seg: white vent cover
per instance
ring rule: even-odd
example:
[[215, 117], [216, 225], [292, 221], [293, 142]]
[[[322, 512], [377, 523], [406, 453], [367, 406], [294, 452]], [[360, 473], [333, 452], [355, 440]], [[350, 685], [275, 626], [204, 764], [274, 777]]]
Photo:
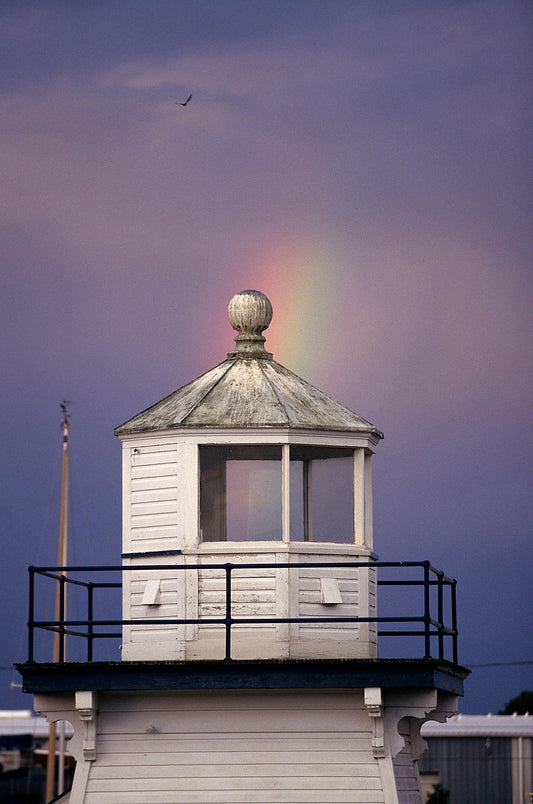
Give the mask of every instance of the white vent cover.
[[343, 602], [337, 579], [333, 578], [320, 578], [321, 596], [321, 603], [325, 605], [333, 605], [340, 604]]
[[160, 604], [160, 581], [161, 580], [157, 579], [146, 581], [146, 584], [143, 595], [142, 602], [143, 605], [151, 606], [155, 606]]

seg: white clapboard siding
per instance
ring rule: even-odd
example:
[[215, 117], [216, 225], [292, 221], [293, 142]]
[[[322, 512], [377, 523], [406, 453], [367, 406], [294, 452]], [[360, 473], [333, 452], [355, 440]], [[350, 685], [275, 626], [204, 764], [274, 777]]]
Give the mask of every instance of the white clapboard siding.
[[[357, 616], [359, 612], [358, 601], [358, 570], [350, 568], [336, 567], [308, 568], [304, 567], [299, 570], [298, 617]], [[353, 622], [341, 623], [329, 623], [322, 625], [318, 622], [302, 623], [299, 627], [300, 638], [308, 637], [313, 634], [321, 638], [334, 639], [349, 635], [352, 639], [358, 633], [358, 624]], [[321, 578], [336, 579], [344, 603], [331, 606], [324, 605], [321, 601]], [[323, 560], [340, 560], [336, 557], [325, 555]]]
[[[273, 567], [258, 570], [238, 569], [232, 571], [232, 617], [263, 617], [272, 618], [276, 616], [276, 571]], [[198, 604], [199, 618], [224, 617], [226, 609], [225, 589], [226, 585], [225, 571], [220, 570], [200, 569], [198, 577]], [[274, 636], [275, 626], [271, 624], [258, 624], [254, 626], [233, 626], [231, 635], [236, 638], [247, 632], [253, 640], [253, 630], [270, 630]], [[219, 632], [221, 640], [225, 637], [222, 626], [205, 624], [199, 627], [199, 636]], [[236, 564], [251, 562], [248, 555], [231, 555], [231, 561]], [[204, 563], [210, 563], [210, 559], [204, 559]]]
[[[377, 580], [376, 569], [368, 571], [368, 579], [367, 596], [369, 611], [369, 616], [376, 616], [377, 610]], [[377, 643], [377, 623], [369, 623], [367, 627], [369, 632], [369, 636], [371, 640]]]
[[101, 698], [98, 720], [97, 759], [91, 766], [85, 804], [244, 804], [385, 804], [378, 762], [372, 756], [370, 721], [362, 706], [361, 696], [353, 693], [212, 693], [115, 695]]
[[[275, 616], [275, 601], [276, 595], [274, 570], [271, 570], [270, 576], [258, 575], [243, 578], [234, 573], [232, 579], [232, 608], [234, 615], [238, 612], [243, 616]], [[199, 574], [199, 596], [200, 616], [212, 616], [212, 612], [225, 611], [225, 577], [209, 575], [210, 570], [201, 570]]]
[[424, 799], [422, 794], [417, 764], [413, 760], [410, 730], [400, 724], [399, 731], [404, 739], [405, 743], [402, 749], [393, 760], [393, 765], [398, 797], [398, 804], [423, 804]]
[[130, 458], [128, 481], [125, 485], [125, 533], [124, 546], [126, 551], [148, 552], [154, 550], [176, 549], [179, 510], [178, 455], [177, 444], [172, 442], [153, 445], [140, 445], [136, 447], [128, 447]]
[[[232, 571], [232, 617], [265, 619], [296, 617], [317, 617], [317, 622], [294, 624], [259, 622], [255, 624], [233, 624], [232, 629], [232, 657], [237, 658], [310, 658], [314, 656], [345, 657], [375, 655], [375, 631], [371, 631], [366, 624], [344, 622], [336, 623], [321, 623], [319, 619], [331, 616], [368, 616], [369, 606], [366, 589], [372, 582], [371, 572], [350, 567], [291, 567], [291, 556], [294, 563], [317, 561], [317, 553], [289, 556], [283, 551], [261, 549], [255, 555], [231, 546], [225, 557], [238, 567]], [[226, 608], [226, 575], [220, 553], [203, 552], [197, 555], [198, 576], [189, 575], [190, 592], [187, 603], [187, 615], [202, 620], [225, 617]], [[187, 658], [220, 658], [224, 652], [225, 630], [224, 625], [205, 622], [187, 630]], [[343, 603], [329, 606], [322, 602], [321, 579], [332, 579], [337, 582]], [[344, 561], [354, 557], [350, 552], [346, 557], [338, 550], [318, 553], [321, 559], [331, 562]], [[254, 569], [239, 568], [239, 564], [277, 562], [277, 566]], [[203, 566], [208, 564], [219, 564], [221, 569]], [[193, 641], [204, 642], [194, 647]]]
[[[176, 565], [176, 568], [162, 569], [135, 569], [124, 572], [123, 586], [124, 618], [135, 620], [135, 624], [123, 626], [122, 658], [127, 660], [152, 659], [178, 659], [184, 656], [185, 629], [183, 625], [166, 623], [167, 619], [183, 619], [185, 615], [185, 580], [184, 571], [177, 568], [183, 563], [183, 556], [180, 554], [167, 557], [162, 561], [158, 555], [124, 559], [126, 566], [136, 567], [140, 563], [146, 566], [156, 566], [162, 563]], [[142, 602], [147, 584], [159, 581], [159, 594], [155, 606]], [[144, 624], [145, 619], [162, 620], [161, 624]]]

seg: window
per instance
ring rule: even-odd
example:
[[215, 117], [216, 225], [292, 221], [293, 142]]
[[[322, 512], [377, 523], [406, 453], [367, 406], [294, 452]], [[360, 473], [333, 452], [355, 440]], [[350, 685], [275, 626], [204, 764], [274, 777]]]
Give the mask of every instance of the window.
[[339, 543], [353, 543], [353, 450], [345, 449], [306, 447], [291, 447], [291, 540]]
[[200, 508], [202, 541], [235, 541], [282, 540], [281, 528], [282, 518], [281, 446], [249, 446], [222, 446], [200, 447]]
[[[200, 446], [200, 516], [201, 538], [203, 542], [234, 541], [278, 541], [282, 539], [282, 448], [278, 445]], [[353, 543], [353, 450], [344, 448], [301, 446], [290, 446], [290, 541], [305, 541], [343, 543]]]

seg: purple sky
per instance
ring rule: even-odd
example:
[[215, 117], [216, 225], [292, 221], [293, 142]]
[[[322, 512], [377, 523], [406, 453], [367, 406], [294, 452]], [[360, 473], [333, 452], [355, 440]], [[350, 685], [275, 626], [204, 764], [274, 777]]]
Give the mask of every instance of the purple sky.
[[[460, 662], [469, 665], [508, 663], [505, 667], [475, 667], [460, 708], [464, 712], [495, 712], [524, 688], [532, 688], [531, 387], [532, 232], [531, 219], [531, 53], [533, 6], [527, 2], [357, 2], [278, 0], [77, 3], [43, 0], [38, 3], [3, 1], [0, 11], [0, 184], [2, 381], [2, 667], [25, 658], [27, 565], [56, 562], [61, 440], [59, 402], [71, 399], [71, 562], [120, 562], [120, 447], [112, 428], [224, 359], [234, 344], [225, 311], [232, 294], [250, 286], [268, 294], [275, 310], [266, 345], [278, 360], [386, 432], [374, 462], [375, 545], [382, 560], [430, 560], [459, 580]], [[7, 669], [0, 672], [0, 707], [30, 708], [32, 699], [8, 687], [19, 675]], [[175, 104], [194, 93], [186, 109]]]

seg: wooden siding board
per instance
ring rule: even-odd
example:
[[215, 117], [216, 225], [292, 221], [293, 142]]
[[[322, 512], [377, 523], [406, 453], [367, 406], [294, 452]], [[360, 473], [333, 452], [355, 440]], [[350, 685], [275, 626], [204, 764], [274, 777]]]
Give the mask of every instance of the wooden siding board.
[[346, 604], [338, 604], [331, 606], [324, 605], [319, 600], [312, 603], [301, 603], [300, 608], [300, 616], [357, 616], [358, 613], [353, 606], [350, 606]]
[[[241, 591], [232, 595], [232, 607], [237, 606], [247, 606], [251, 609], [256, 605], [265, 605], [271, 607], [275, 606], [275, 595], [274, 590], [259, 590], [254, 592]], [[221, 596], [220, 593], [206, 592], [202, 593], [200, 589], [200, 605], [207, 606], [217, 606], [226, 605], [225, 597]]]
[[160, 514], [169, 513], [176, 515], [176, 497], [173, 489], [159, 490], [157, 498], [149, 501], [139, 500], [135, 497], [132, 498], [132, 517], [138, 518], [147, 517]]
[[155, 617], [163, 617], [173, 618], [176, 614], [176, 597], [175, 593], [164, 593], [160, 592], [160, 599], [158, 603], [149, 605], [142, 603], [142, 595], [136, 595], [132, 596], [132, 618]]
[[[236, 731], [240, 734], [256, 732], [260, 728], [261, 732], [286, 734], [290, 733], [331, 731], [335, 733], [343, 732], [347, 735], [358, 730], [354, 717], [348, 712], [338, 712], [334, 718], [327, 712], [322, 711], [319, 718], [316, 712], [301, 710], [289, 710], [241, 711], [238, 716], [238, 724], [230, 722], [227, 711], [206, 712], [190, 710], [186, 715], [179, 718], [179, 733], [201, 733], [210, 734], [217, 732], [230, 734]], [[103, 713], [100, 717], [99, 733], [132, 733], [139, 727], [139, 718], [135, 713], [123, 712], [120, 718], [121, 732], [117, 732], [116, 718], [111, 718]], [[177, 718], [174, 713], [159, 713], [157, 727], [168, 734], [173, 733]], [[146, 725], [153, 723], [148, 714]], [[285, 725], [282, 729], [279, 724]]]
[[176, 477], [176, 463], [175, 462], [153, 464], [148, 466], [131, 466], [131, 476], [132, 480], [135, 480], [151, 478], [162, 478], [166, 476]]
[[[348, 797], [345, 790], [333, 790], [327, 791], [327, 796], [323, 790], [306, 790], [304, 791], [292, 791], [290, 797], [290, 804], [384, 804], [384, 797], [377, 791], [359, 791]], [[287, 793], [283, 790], [276, 791], [272, 790], [260, 791], [254, 788], [249, 790], [238, 790], [218, 791], [216, 797], [216, 804], [288, 804]], [[169, 796], [168, 792], [153, 792], [150, 796], [149, 804], [206, 804], [205, 791], [193, 791], [181, 790]], [[146, 794], [142, 792], [119, 792], [105, 791], [105, 804], [147, 804]], [[83, 804], [103, 804], [104, 800], [100, 792], [88, 792]]]
[[[306, 762], [311, 761], [311, 757], [317, 757], [319, 761], [324, 761], [330, 755], [352, 764], [372, 763], [372, 756], [369, 746], [370, 735], [351, 735], [348, 743], [346, 736], [317, 735], [317, 733], [302, 732], [298, 735], [284, 735], [282, 748], [278, 734], [264, 733], [257, 735], [250, 734], [242, 735], [214, 733], [209, 738], [208, 751], [205, 737], [192, 734], [149, 734], [150, 742], [158, 747], [153, 753], [154, 758], [165, 765], [167, 757], [195, 755], [203, 762], [205, 758], [212, 759], [214, 753], [224, 754], [226, 764], [230, 761], [240, 765], [241, 757], [254, 756], [260, 758], [273, 758], [277, 763], [287, 758], [288, 763], [292, 757], [302, 758], [302, 746], [304, 742], [307, 750], [305, 758]], [[144, 734], [135, 734], [129, 735], [110, 733], [99, 735], [99, 761], [107, 762], [106, 757], [112, 762], [123, 756], [131, 756], [131, 762], [139, 762], [134, 756], [138, 753], [146, 753], [148, 736]]]
[[176, 542], [176, 524], [161, 524], [153, 527], [147, 526], [141, 528], [132, 526], [131, 531], [132, 537], [132, 541], [137, 541], [143, 539], [160, 540], [161, 544], [160, 545], [159, 550], [165, 550], [167, 547], [165, 540]]
[[[252, 608], [245, 605], [232, 605], [232, 615], [234, 618], [251, 619], [258, 620], [252, 624], [246, 623], [233, 623], [231, 631], [232, 637], [238, 633], [238, 629], [246, 628], [250, 630], [250, 638], [253, 639], [253, 629], [267, 625], [272, 628], [276, 626], [269, 621], [273, 615], [272, 609], [266, 606], [262, 607], [258, 605]], [[217, 625], [222, 625], [221, 621], [225, 614], [225, 605], [217, 605], [202, 607], [199, 614], [199, 620], [214, 618], [217, 620]]]
[[[232, 590], [248, 590], [252, 580], [254, 584], [254, 587], [259, 589], [264, 588], [275, 589], [275, 579], [274, 572], [270, 575], [258, 573], [252, 577], [244, 577], [233, 572], [232, 575]], [[216, 591], [220, 591], [225, 589], [225, 573], [218, 571], [218, 574], [209, 575], [207, 570], [202, 570], [198, 573], [200, 583], [203, 588], [210, 588]]]
[[166, 486], [158, 486], [152, 489], [136, 489], [132, 494], [132, 507], [136, 508], [142, 505], [148, 505], [152, 503], [171, 502], [175, 504], [176, 496], [176, 489], [174, 483], [170, 483]]
[[[177, 762], [166, 765], [148, 766], [122, 765], [120, 773], [123, 780], [135, 780], [137, 789], [144, 783], [146, 789], [174, 789], [176, 781], [192, 780], [200, 787], [212, 788], [213, 781], [229, 786], [237, 777], [243, 785], [251, 779], [256, 781], [262, 778], [267, 782], [271, 779], [278, 779], [278, 786], [284, 786], [288, 789], [300, 788], [305, 785], [302, 780], [312, 777], [314, 786], [319, 785], [328, 789], [342, 786], [346, 789], [377, 790], [381, 784], [380, 776], [370, 776], [371, 766], [359, 766], [357, 776], [353, 776], [353, 766], [343, 765], [336, 763], [314, 763], [292, 764], [289, 769], [288, 764], [243, 762], [238, 765], [231, 765], [225, 762], [214, 762], [208, 759], [201, 764]], [[116, 767], [95, 767], [91, 781], [92, 790], [99, 783], [103, 784], [116, 778]]]
[[135, 452], [135, 447], [132, 456], [132, 466], [139, 468], [145, 466], [160, 465], [166, 463], [175, 463], [177, 454], [176, 446], [169, 446], [165, 449], [163, 446], [160, 448], [143, 448], [139, 452]]
[[[133, 551], [137, 551], [143, 553], [153, 551], [171, 550], [175, 549], [176, 539], [170, 536], [164, 540], [156, 536], [139, 538], [132, 539], [128, 547]], [[123, 574], [127, 576], [128, 572]]]
[[[311, 781], [313, 792], [331, 795], [335, 792], [343, 793], [345, 802], [359, 802], [361, 792], [372, 800], [376, 799], [376, 790], [357, 787], [345, 780], [338, 781], [336, 787], [332, 778], [306, 780], [302, 777], [290, 777], [284, 780], [274, 779], [267, 777], [256, 777], [256, 780], [236, 778], [225, 780], [220, 778], [204, 779], [199, 778], [184, 780], [160, 779], [154, 780], [132, 779], [129, 786], [123, 783], [122, 790], [123, 794], [132, 793], [150, 795], [149, 802], [153, 801], [152, 796], [162, 792], [172, 793], [179, 802], [188, 802], [190, 793], [200, 792], [209, 797], [202, 802], [211, 801], [218, 802], [224, 793], [234, 794], [244, 790], [250, 796], [256, 796], [258, 789], [268, 790], [268, 796], [281, 791], [286, 797], [285, 801], [294, 801], [294, 794], [298, 795], [297, 801], [308, 800], [299, 796], [309, 793]], [[107, 795], [109, 791], [109, 779], [100, 784], [89, 781], [88, 792], [100, 792]], [[248, 798], [247, 802], [257, 800]], [[265, 795], [263, 791], [261, 800]]]
[[[275, 599], [275, 590], [265, 585], [262, 589], [255, 589], [252, 591], [244, 589], [232, 589], [232, 602], [247, 602], [251, 603], [260, 602], [273, 603]], [[219, 590], [207, 589], [200, 589], [203, 593], [204, 602], [220, 602], [221, 596]]]
[[150, 492], [150, 497], [153, 492], [158, 490], [165, 491], [169, 489], [175, 489], [176, 483], [175, 475], [171, 474], [159, 475], [155, 475], [152, 473], [150, 477], [144, 476], [137, 476], [131, 479], [131, 490], [132, 494], [141, 494], [144, 492]]
[[[239, 766], [271, 764], [282, 767], [281, 773], [302, 761], [301, 743], [298, 749], [280, 751], [279, 739], [271, 738], [272, 747], [269, 751], [264, 745], [258, 745], [255, 751], [250, 750], [249, 740], [232, 741], [229, 746], [224, 738], [209, 740], [209, 751], [206, 750], [205, 739], [197, 749], [184, 750], [181, 740], [176, 742], [177, 751], [151, 752], [151, 765], [160, 768], [167, 766], [175, 767], [192, 765], [202, 767], [212, 762], [214, 753], [221, 754], [225, 767], [236, 765]], [[370, 754], [365, 748], [360, 751], [343, 749], [331, 750], [324, 749], [322, 742], [315, 751], [309, 748], [305, 758], [306, 765], [310, 766], [307, 772], [313, 773], [316, 765], [323, 764], [328, 767], [338, 766], [340, 771], [344, 765], [353, 773], [353, 765], [358, 765], [358, 773], [363, 765], [370, 762]], [[138, 752], [130, 750], [126, 753], [124, 749], [130, 743], [123, 743], [121, 749], [99, 751], [98, 762], [98, 774], [114, 771], [115, 767], [130, 766], [137, 768], [139, 764]], [[368, 764], [369, 775], [380, 775], [374, 765]], [[138, 748], [146, 754], [146, 742], [143, 747]]]
[[175, 509], [170, 511], [166, 510], [154, 511], [148, 515], [141, 515], [137, 514], [132, 511], [132, 518], [131, 523], [132, 531], [137, 531], [141, 530], [150, 531], [168, 526], [177, 527], [177, 513]]
[[[275, 597], [274, 578], [266, 578], [258, 581], [252, 588], [244, 581], [238, 581], [234, 584], [232, 580], [231, 589], [231, 595], [239, 595], [241, 596], [253, 594], [260, 595], [266, 593]], [[220, 596], [225, 590], [222, 583], [218, 580], [214, 582], [201, 578], [199, 585], [199, 589], [206, 595], [216, 595]]]

